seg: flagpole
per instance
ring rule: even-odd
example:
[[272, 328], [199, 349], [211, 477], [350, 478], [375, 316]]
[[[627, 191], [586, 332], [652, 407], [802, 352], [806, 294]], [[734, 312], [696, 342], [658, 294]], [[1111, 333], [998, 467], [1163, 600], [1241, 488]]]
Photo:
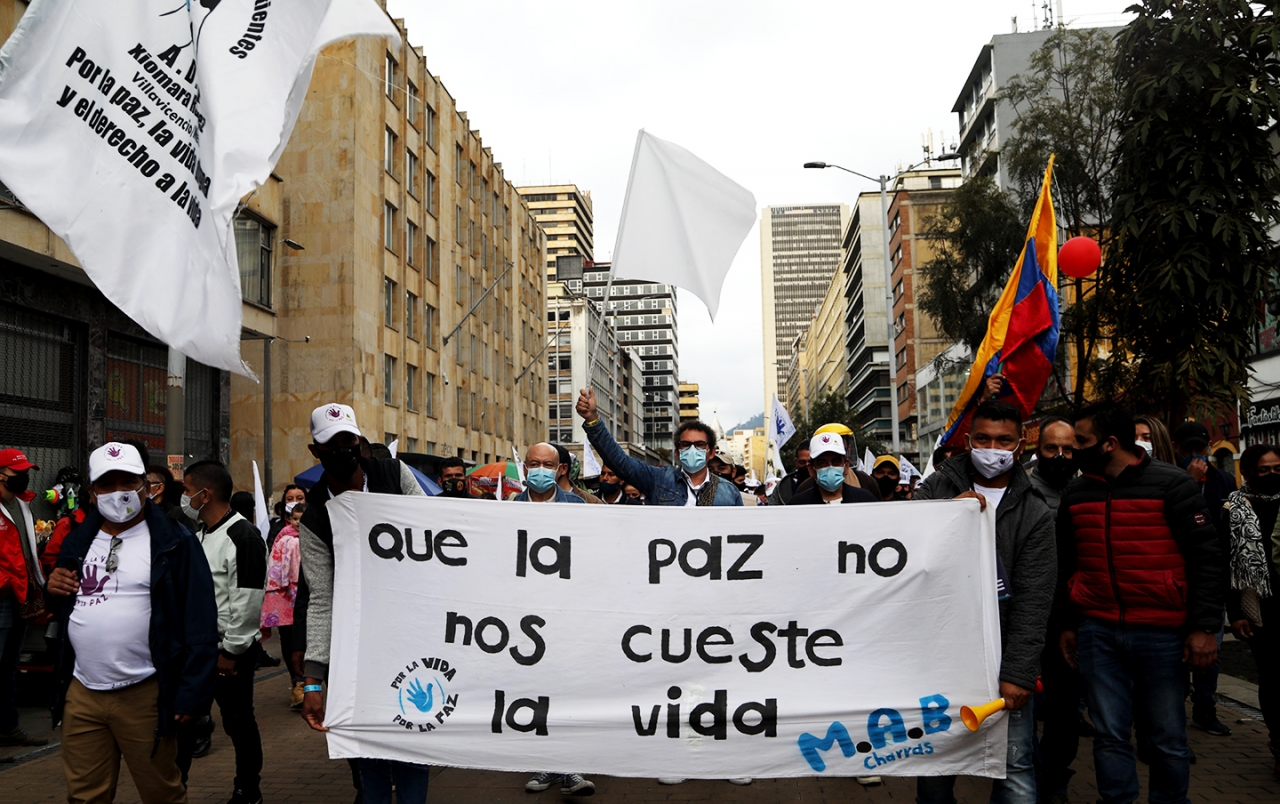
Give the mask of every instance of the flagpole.
[[[614, 280], [613, 264], [611, 263], [603, 298], [600, 321], [597, 327], [595, 342], [592, 350], [587, 380], [587, 389], [594, 388], [594, 373], [604, 328], [609, 311], [611, 291]], [[586, 302], [590, 304], [589, 297]]]

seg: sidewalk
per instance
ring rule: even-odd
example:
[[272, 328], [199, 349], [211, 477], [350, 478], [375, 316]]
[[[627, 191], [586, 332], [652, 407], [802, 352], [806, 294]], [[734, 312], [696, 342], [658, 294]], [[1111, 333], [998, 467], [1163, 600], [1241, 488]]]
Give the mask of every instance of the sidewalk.
[[[355, 798], [347, 763], [327, 760], [324, 736], [310, 731], [286, 705], [287, 683], [283, 676], [261, 678], [257, 688], [258, 714], [266, 756], [263, 787], [265, 804], [349, 804]], [[635, 802], [768, 802], [803, 801], [809, 804], [844, 802], [912, 802], [915, 791], [914, 779], [888, 779], [882, 788], [864, 789], [851, 778], [816, 778], [761, 780], [749, 787], [737, 787], [724, 782], [692, 781], [676, 787], [659, 786], [654, 779], [627, 779], [593, 776], [597, 789], [595, 800]], [[1265, 729], [1260, 721], [1248, 719], [1225, 705], [1220, 707], [1220, 718], [1234, 729], [1231, 737], [1217, 739], [1193, 728], [1189, 738], [1199, 761], [1192, 768], [1191, 801], [1218, 804], [1258, 804], [1265, 801], [1280, 802], [1280, 783], [1273, 781]], [[440, 768], [432, 776], [430, 804], [455, 804], [479, 802], [512, 802], [538, 804], [563, 800], [556, 789], [532, 795], [522, 789], [528, 775]], [[15, 765], [0, 765], [0, 800], [36, 804], [66, 802], [60, 755], [56, 747], [44, 755]], [[219, 728], [210, 755], [194, 762], [190, 792], [190, 804], [225, 804], [231, 793], [234, 755], [229, 741]], [[1091, 802], [1096, 799], [1090, 741], [1084, 740], [1071, 793], [1073, 802]], [[957, 785], [957, 797], [963, 802], [986, 802], [990, 782], [968, 779]], [[139, 797], [123, 768], [117, 803], [136, 804]], [[1146, 770], [1139, 766], [1144, 789], [1140, 800], [1146, 801]]]

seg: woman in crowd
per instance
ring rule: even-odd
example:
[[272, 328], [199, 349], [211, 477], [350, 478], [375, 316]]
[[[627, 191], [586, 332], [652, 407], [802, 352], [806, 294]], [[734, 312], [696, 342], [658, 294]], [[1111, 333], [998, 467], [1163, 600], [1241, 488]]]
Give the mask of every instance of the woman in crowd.
[[1233, 634], [1249, 643], [1259, 670], [1258, 699], [1265, 723], [1268, 729], [1276, 779], [1280, 780], [1280, 606], [1275, 595], [1280, 588], [1277, 557], [1280, 551], [1276, 530], [1277, 517], [1280, 512], [1280, 447], [1273, 445], [1253, 445], [1243, 452], [1239, 463], [1245, 480], [1241, 489], [1230, 494], [1224, 506], [1224, 516], [1228, 525], [1229, 571], [1228, 613]]
[[300, 709], [303, 702], [303, 676], [301, 667], [296, 666], [293, 644], [294, 605], [296, 600], [300, 565], [300, 554], [298, 525], [306, 508], [305, 502], [298, 502], [292, 506], [286, 523], [277, 535], [272, 546], [268, 566], [266, 587], [261, 618], [261, 627], [265, 637], [273, 627], [279, 635], [281, 654], [289, 668], [292, 682], [289, 703], [292, 708]]
[[1135, 417], [1135, 441], [1141, 446], [1156, 460], [1171, 464], [1175, 463], [1175, 453], [1169, 432], [1163, 423], [1155, 417], [1145, 415]]

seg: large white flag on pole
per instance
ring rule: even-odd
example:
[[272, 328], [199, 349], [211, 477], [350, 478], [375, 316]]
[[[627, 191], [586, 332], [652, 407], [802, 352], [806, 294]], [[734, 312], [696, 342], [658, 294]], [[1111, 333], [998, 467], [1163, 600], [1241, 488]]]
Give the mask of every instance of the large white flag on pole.
[[329, 43], [361, 34], [399, 39], [397, 30], [375, 0], [318, 0], [285, 4], [256, 0], [130, 0], [124, 3], [35, 0], [0, 53], [0, 178], [28, 209], [65, 240], [92, 281], [108, 299], [159, 340], [205, 365], [251, 375], [240, 358], [241, 298], [232, 220], [240, 199], [266, 180], [286, 145], [306, 94], [318, 51]]
[[704, 302], [713, 320], [716, 315], [723, 281], [739, 248], [756, 221], [756, 203], [753, 194], [686, 149], [639, 130], [613, 256], [613, 276], [672, 284], [690, 291]]
[[771, 426], [769, 432], [769, 438], [779, 448], [785, 445], [797, 431], [788, 413], [775, 393], [772, 398], [771, 407]]
[[270, 519], [265, 495], [257, 462], [253, 460], [252, 466], [254, 485], [255, 523], [265, 541], [269, 539], [270, 529]]

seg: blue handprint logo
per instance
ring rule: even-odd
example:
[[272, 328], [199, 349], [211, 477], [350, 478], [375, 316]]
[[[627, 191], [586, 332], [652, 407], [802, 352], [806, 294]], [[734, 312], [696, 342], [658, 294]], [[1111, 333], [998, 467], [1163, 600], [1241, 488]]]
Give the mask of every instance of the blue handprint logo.
[[[415, 678], [407, 687], [406, 692], [408, 699], [419, 712], [428, 713], [434, 708], [435, 688], [439, 688], [443, 696], [443, 686], [437, 677], [434, 685], [429, 681], [424, 690], [420, 679]], [[404, 712], [404, 704], [401, 700], [401, 711]]]

